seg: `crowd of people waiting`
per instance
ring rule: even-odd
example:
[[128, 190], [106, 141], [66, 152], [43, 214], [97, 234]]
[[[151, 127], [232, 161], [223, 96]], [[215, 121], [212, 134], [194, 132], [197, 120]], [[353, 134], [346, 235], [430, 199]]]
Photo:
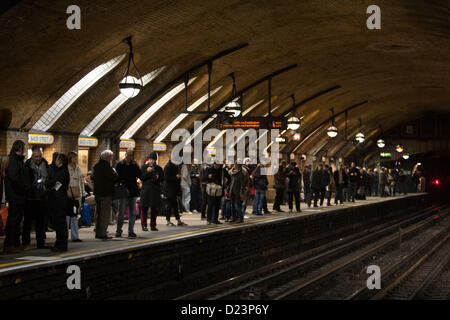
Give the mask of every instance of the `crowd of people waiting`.
[[[78, 215], [86, 205], [90, 208], [95, 222], [95, 238], [104, 240], [113, 238], [107, 233], [108, 225], [117, 223], [115, 237], [122, 237], [126, 210], [128, 217], [128, 238], [135, 238], [134, 227], [136, 217], [140, 216], [142, 231], [148, 231], [147, 220], [150, 215], [150, 229], [157, 232], [156, 219], [160, 212], [165, 215], [167, 226], [176, 226], [171, 221], [171, 215], [175, 217], [178, 226], [187, 226], [180, 218], [183, 213], [201, 213], [201, 220], [206, 220], [207, 224], [222, 224], [221, 220], [231, 223], [242, 223], [247, 216], [246, 211], [250, 204], [254, 215], [271, 214], [267, 206], [266, 193], [269, 186], [267, 176], [261, 172], [263, 165], [250, 163], [250, 158], [244, 159], [243, 163], [209, 164], [189, 164], [175, 165], [170, 159], [163, 169], [157, 163], [157, 152], [150, 153], [140, 168], [136, 161], [133, 149], [126, 150], [125, 158], [113, 165], [113, 152], [107, 149], [101, 153], [100, 159], [85, 178], [77, 163], [78, 157], [77, 152], [54, 153], [51, 165], [44, 159], [41, 146], [33, 145], [30, 159], [25, 161], [25, 143], [19, 140], [14, 142], [9, 155], [0, 162], [2, 205], [7, 203], [8, 213], [5, 229], [4, 252], [14, 253], [30, 249], [30, 235], [33, 224], [36, 235], [37, 248], [48, 248], [55, 252], [66, 251], [68, 247], [68, 229], [73, 242], [80, 242], [78, 231], [81, 219]], [[293, 212], [293, 202], [297, 213], [301, 211], [300, 204], [303, 200], [310, 208], [313, 201], [314, 208], [323, 206], [325, 198], [329, 207], [333, 197], [335, 205], [369, 196], [393, 196], [397, 193], [405, 193], [420, 190], [421, 178], [417, 172], [412, 177], [397, 169], [360, 169], [353, 163], [347, 168], [341, 164], [334, 170], [328, 165], [319, 164], [313, 171], [311, 165], [307, 165], [302, 169], [294, 160], [288, 164], [284, 159], [274, 177], [275, 199], [272, 210], [282, 212], [281, 205], [287, 202], [289, 211]], [[46, 246], [46, 231], [56, 231], [56, 241], [52, 247]]]

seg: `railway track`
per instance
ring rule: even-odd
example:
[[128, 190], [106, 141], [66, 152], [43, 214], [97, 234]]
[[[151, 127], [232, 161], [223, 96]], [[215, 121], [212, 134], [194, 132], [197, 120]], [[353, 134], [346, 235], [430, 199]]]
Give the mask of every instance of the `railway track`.
[[440, 210], [440, 216], [447, 214], [448, 207], [442, 206], [438, 208], [429, 208], [417, 212], [402, 219], [375, 226], [369, 230], [365, 230], [349, 236], [289, 258], [281, 260], [272, 264], [213, 285], [184, 295], [176, 299], [282, 299], [313, 298], [312, 291], [322, 288], [327, 281], [347, 269], [353, 268], [364, 260], [371, 259], [373, 255], [389, 247], [396, 246], [399, 242], [398, 230], [402, 230], [400, 239], [405, 240], [436, 223], [436, 212]]

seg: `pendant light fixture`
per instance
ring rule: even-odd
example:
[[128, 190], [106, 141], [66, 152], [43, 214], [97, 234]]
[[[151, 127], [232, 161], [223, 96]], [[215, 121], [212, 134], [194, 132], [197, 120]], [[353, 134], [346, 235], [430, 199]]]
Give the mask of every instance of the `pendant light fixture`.
[[404, 149], [402, 145], [397, 145], [396, 147], [396, 151], [400, 153], [403, 152]]
[[409, 155], [410, 154], [407, 153], [403, 154], [402, 158], [403, 156], [403, 160], [404, 158], [405, 160], [409, 159]]
[[295, 131], [296, 130], [300, 127], [300, 119], [295, 116], [295, 96], [293, 95], [291, 95], [292, 101], [293, 99], [292, 111], [293, 117], [290, 117], [287, 121], [287, 125], [288, 129]]
[[235, 77], [234, 73], [231, 73], [231, 77], [233, 81], [233, 85], [230, 100], [231, 98], [231, 102], [228, 103], [225, 108], [225, 112], [226, 112], [230, 115], [228, 116], [235, 118], [242, 114], [242, 108], [238, 101], [237, 102], [236, 91]]
[[[129, 36], [122, 41], [128, 45], [130, 50], [129, 55], [128, 64], [121, 81], [119, 84], [119, 88], [121, 93], [128, 98], [133, 98], [139, 94], [143, 87], [143, 83], [139, 72], [135, 64], [134, 59], [132, 43], [131, 38], [133, 37]], [[130, 67], [132, 62], [137, 78], [131, 75], [130, 74]]]
[[357, 141], [360, 143], [364, 142], [365, 140], [365, 136], [362, 132], [361, 127], [362, 129], [362, 122], [360, 118], [359, 117], [360, 127], [360, 132], [356, 134], [355, 139]]
[[[377, 140], [377, 146], [380, 148], [384, 148], [385, 146], [385, 142], [384, 140], [380, 138], [380, 139]], [[382, 136], [382, 129], [380, 125], [379, 127], [380, 131], [380, 132]]]
[[332, 138], [335, 138], [338, 134], [338, 130], [336, 126], [335, 127], [334, 114], [334, 108], [331, 108], [330, 110], [332, 114], [332, 124], [327, 130], [327, 135]]

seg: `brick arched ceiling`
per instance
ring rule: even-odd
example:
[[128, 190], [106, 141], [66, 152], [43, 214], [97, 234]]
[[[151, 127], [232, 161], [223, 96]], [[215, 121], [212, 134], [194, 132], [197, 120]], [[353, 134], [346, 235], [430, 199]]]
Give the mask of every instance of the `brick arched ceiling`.
[[[366, 104], [349, 112], [349, 134], [360, 128], [356, 118], [361, 117], [367, 134], [382, 125], [385, 130], [429, 112], [439, 113], [449, 110], [450, 56], [450, 19], [448, 1], [376, 1], [381, 10], [382, 30], [368, 30], [366, 26], [366, 9], [373, 1], [271, 1], [211, 0], [207, 1], [157, 0], [79, 0], [75, 3], [81, 8], [81, 30], [68, 30], [66, 26], [66, 8], [73, 3], [65, 0], [22, 0], [0, 14], [0, 69], [3, 75], [0, 79], [0, 109], [12, 110], [11, 128], [20, 128], [28, 118], [32, 119], [24, 128], [29, 129], [68, 89], [95, 67], [129, 50], [121, 40], [132, 34], [136, 64], [143, 75], [163, 66], [167, 68], [135, 98], [129, 100], [100, 127], [95, 135], [107, 135], [117, 138], [154, 102], [162, 95], [161, 89], [193, 67], [222, 51], [246, 42], [248, 46], [214, 62], [212, 82], [214, 87], [221, 85], [222, 89], [212, 101], [212, 108], [216, 109], [228, 98], [231, 88], [230, 72], [235, 72], [238, 91], [268, 74], [293, 64], [299, 66], [274, 78], [272, 84], [272, 107], [280, 105], [273, 115], [281, 115], [291, 108], [290, 95], [294, 94], [299, 102], [337, 84], [340, 88], [311, 100], [298, 108], [297, 115], [303, 116], [302, 137], [312, 137], [298, 148], [298, 142], [289, 142], [284, 151], [304, 152], [323, 145], [322, 150], [331, 150], [334, 145], [328, 145], [326, 133], [316, 126], [329, 118], [331, 106], [337, 112], [362, 101], [369, 100]], [[126, 60], [95, 84], [68, 109], [49, 131], [79, 133], [119, 93], [117, 85], [125, 67]], [[136, 133], [135, 138], [154, 139], [161, 130], [177, 117], [184, 106], [184, 97], [181, 93]], [[267, 86], [265, 82], [246, 93], [246, 108], [262, 99], [266, 100], [249, 114], [261, 117], [267, 113]], [[188, 97], [190, 103], [206, 93], [206, 66], [191, 74], [199, 79]], [[182, 126], [192, 128], [193, 120], [202, 119], [202, 115], [190, 115], [181, 122]], [[338, 129], [343, 132], [342, 115], [337, 121]], [[198, 110], [206, 110], [205, 103]]]

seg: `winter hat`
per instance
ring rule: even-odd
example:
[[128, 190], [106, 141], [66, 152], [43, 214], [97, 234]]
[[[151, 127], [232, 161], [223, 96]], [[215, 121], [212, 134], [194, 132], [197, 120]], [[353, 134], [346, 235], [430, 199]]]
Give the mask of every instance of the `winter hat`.
[[148, 157], [150, 159], [154, 159], [156, 162], [157, 158], [157, 153], [154, 151], [152, 151]]

